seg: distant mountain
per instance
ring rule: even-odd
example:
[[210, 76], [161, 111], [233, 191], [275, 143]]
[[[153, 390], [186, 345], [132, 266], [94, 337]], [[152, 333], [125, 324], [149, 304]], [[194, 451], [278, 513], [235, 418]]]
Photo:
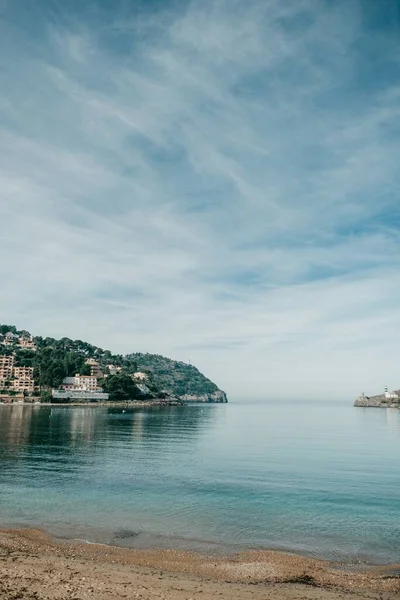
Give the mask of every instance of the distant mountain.
[[[116, 354], [83, 341], [66, 338], [57, 339], [48, 337], [33, 336], [26, 330], [19, 331], [15, 326], [0, 324], [0, 355], [14, 355], [15, 367], [32, 367], [35, 391], [43, 396], [43, 390], [49, 391], [60, 386], [66, 377], [73, 377], [78, 373], [87, 375], [94, 371], [107, 391], [114, 390], [116, 394], [123, 388], [131, 400], [143, 396], [153, 398], [172, 397], [189, 402], [227, 402], [226, 394], [192, 365], [170, 359], [160, 355], [137, 353], [122, 355]], [[132, 378], [136, 386], [132, 387]]]

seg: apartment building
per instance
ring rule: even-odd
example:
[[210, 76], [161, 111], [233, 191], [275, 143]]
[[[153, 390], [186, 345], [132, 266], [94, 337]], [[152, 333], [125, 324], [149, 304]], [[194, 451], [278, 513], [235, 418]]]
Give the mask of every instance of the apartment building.
[[12, 388], [14, 391], [25, 392], [29, 393], [34, 391], [33, 367], [14, 367], [13, 371], [13, 375]]
[[14, 355], [8, 356], [0, 355], [0, 389], [6, 389], [19, 392], [34, 392], [33, 367], [14, 367], [15, 359]]
[[93, 377], [102, 378], [103, 376], [100, 365], [95, 359], [91, 358], [90, 358], [85, 361], [85, 364], [90, 366], [90, 376]]
[[4, 389], [7, 385], [7, 384], [11, 379], [13, 375], [14, 361], [14, 355], [8, 356], [4, 355], [0, 355], [0, 389]]

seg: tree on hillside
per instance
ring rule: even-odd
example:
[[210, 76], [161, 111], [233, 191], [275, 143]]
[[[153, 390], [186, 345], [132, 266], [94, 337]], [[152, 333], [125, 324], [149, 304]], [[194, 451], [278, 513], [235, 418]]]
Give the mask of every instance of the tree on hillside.
[[142, 394], [133, 381], [130, 376], [123, 374], [116, 374], [108, 377], [104, 380], [103, 385], [106, 392], [109, 393], [110, 400], [133, 400], [141, 398]]
[[75, 352], [65, 352], [59, 344], [55, 343], [53, 347], [45, 347], [36, 353], [33, 363], [34, 369], [34, 377], [41, 388], [58, 388], [66, 376], [73, 376], [82, 370], [84, 363], [84, 358]]
[[27, 349], [23, 349], [17, 348], [15, 352], [15, 365], [19, 367], [30, 367], [34, 366], [35, 362], [36, 354], [34, 351]]
[[[90, 376], [91, 372], [91, 368], [89, 364], [83, 364], [79, 371], [80, 375], [89, 376]], [[78, 371], [77, 372], [78, 374]]]
[[3, 324], [1, 325], [0, 326], [0, 334], [2, 334], [4, 335], [9, 332], [15, 334], [17, 333], [17, 330], [15, 326]]
[[[77, 353], [72, 351], [67, 351], [63, 356], [63, 363], [65, 371], [65, 376], [73, 376], [79, 373], [83, 375], [87, 373], [82, 372], [84, 367], [84, 358]], [[90, 367], [88, 374], [90, 374]]]

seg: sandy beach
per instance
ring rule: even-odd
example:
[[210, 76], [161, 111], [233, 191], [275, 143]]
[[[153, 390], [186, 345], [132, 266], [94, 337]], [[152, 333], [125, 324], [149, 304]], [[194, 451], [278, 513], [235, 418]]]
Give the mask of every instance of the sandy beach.
[[131, 599], [154, 600], [210, 600], [216, 598], [231, 600], [284, 599], [288, 600], [366, 598], [398, 598], [400, 593], [400, 565], [347, 570], [341, 565], [272, 551], [251, 551], [228, 557], [214, 557], [174, 550], [134, 550], [94, 544], [73, 543], [55, 540], [42, 531], [22, 529], [0, 530], [0, 600], [78, 600], [92, 598], [98, 600]]

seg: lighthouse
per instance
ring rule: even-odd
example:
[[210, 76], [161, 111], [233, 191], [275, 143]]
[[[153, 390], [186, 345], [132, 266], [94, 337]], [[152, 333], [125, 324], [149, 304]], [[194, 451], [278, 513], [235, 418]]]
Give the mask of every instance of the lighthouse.
[[388, 388], [389, 387], [385, 386], [385, 390], [384, 395], [386, 399], [391, 400], [397, 400], [399, 397], [397, 393], [395, 392], [388, 393]]

